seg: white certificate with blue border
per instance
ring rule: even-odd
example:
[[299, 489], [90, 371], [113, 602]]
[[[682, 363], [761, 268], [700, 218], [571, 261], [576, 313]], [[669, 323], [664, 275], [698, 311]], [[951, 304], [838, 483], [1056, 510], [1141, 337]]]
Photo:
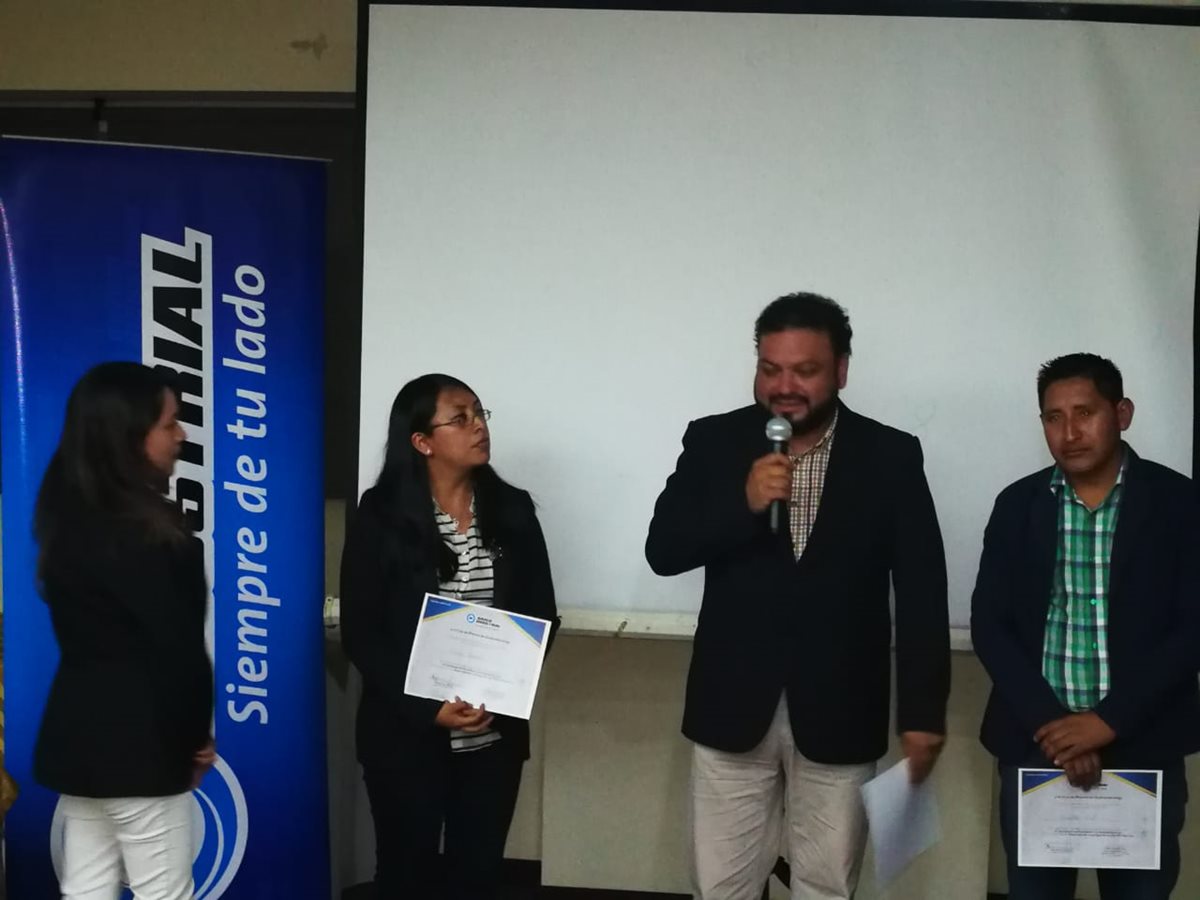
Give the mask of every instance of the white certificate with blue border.
[[484, 705], [489, 712], [525, 719], [530, 718], [551, 629], [548, 621], [507, 611], [430, 594], [425, 594], [406, 674], [405, 693], [419, 697], [448, 701], [458, 697], [476, 707]]
[[1160, 868], [1162, 771], [1156, 770], [1103, 770], [1100, 783], [1089, 790], [1071, 787], [1062, 769], [1020, 769], [1018, 775], [1018, 865], [1023, 866], [1088, 868], [1153, 869]]

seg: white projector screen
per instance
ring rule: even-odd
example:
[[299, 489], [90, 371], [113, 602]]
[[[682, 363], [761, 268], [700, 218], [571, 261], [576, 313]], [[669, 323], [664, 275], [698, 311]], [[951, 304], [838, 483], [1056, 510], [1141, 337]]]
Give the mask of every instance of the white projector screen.
[[430, 370], [467, 380], [493, 411], [493, 463], [504, 477], [534, 493], [548, 538], [560, 606], [614, 624], [632, 615], [693, 623], [703, 576], [656, 578], [643, 559], [643, 543], [655, 498], [673, 467], [688, 420], [751, 401], [754, 317], [775, 296], [800, 289], [825, 293], [848, 307], [855, 333], [846, 402], [851, 408], [919, 435], [947, 549], [952, 624], [966, 627], [983, 530], [995, 496], [1008, 482], [1050, 462], [1036, 417], [1035, 372], [1042, 361], [1067, 352], [1093, 350], [1117, 361], [1138, 411], [1128, 439], [1140, 453], [1184, 472], [1190, 471], [1193, 383], [1192, 327], [1200, 188], [1200, 28], [1050, 21], [443, 7], [378, 5], [370, 8], [367, 82], [360, 488], [373, 484], [381, 464], [389, 405], [402, 382]]

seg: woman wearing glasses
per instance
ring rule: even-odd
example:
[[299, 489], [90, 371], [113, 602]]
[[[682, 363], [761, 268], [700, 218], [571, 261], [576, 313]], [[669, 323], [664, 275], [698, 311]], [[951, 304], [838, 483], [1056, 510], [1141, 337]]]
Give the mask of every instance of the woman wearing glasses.
[[[448, 375], [428, 374], [409, 382], [399, 391], [392, 406], [384, 465], [375, 486], [364, 493], [346, 539], [341, 578], [342, 633], [346, 652], [362, 674], [364, 687], [357, 720], [357, 752], [362, 764], [376, 832], [376, 890], [380, 900], [442, 896], [484, 898], [497, 895], [500, 864], [516, 801], [522, 765], [529, 754], [528, 722], [496, 715], [461, 700], [442, 702], [409, 696], [403, 693], [408, 660], [423, 598], [426, 591], [558, 622], [545, 542], [529, 494], [504, 482], [490, 466], [489, 413], [466, 384]], [[444, 854], [440, 863], [438, 849], [444, 825]]]

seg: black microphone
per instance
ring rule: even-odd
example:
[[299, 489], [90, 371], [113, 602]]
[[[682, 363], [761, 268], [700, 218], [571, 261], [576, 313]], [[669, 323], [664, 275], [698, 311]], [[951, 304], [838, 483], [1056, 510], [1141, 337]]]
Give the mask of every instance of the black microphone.
[[[785, 453], [792, 434], [792, 424], [788, 419], [777, 415], [768, 421], [766, 427], [766, 438], [771, 441], [774, 452]], [[772, 534], [778, 534], [784, 506], [784, 502], [780, 500], [771, 501], [769, 515], [770, 527]]]

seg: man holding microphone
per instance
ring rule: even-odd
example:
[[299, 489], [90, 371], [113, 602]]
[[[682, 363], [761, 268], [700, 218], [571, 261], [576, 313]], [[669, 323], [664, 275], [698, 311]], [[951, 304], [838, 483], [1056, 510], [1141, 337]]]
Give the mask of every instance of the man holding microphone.
[[792, 876], [792, 900], [849, 900], [857, 883], [867, 827], [859, 790], [888, 748], [892, 623], [888, 589], [894, 585], [898, 731], [914, 782], [928, 777], [944, 741], [949, 665], [946, 571], [942, 541], [916, 438], [854, 413], [838, 400], [847, 378], [852, 333], [847, 315], [835, 301], [800, 292], [775, 299], [759, 316], [755, 329], [757, 356], [753, 405], [689, 423], [679, 460], [656, 504], [646, 544], [647, 561], [658, 575], [671, 575], [704, 567], [705, 585], [687, 688], [682, 732], [695, 743], [691, 778], [694, 895], [701, 900], [758, 900], [786, 833]]

